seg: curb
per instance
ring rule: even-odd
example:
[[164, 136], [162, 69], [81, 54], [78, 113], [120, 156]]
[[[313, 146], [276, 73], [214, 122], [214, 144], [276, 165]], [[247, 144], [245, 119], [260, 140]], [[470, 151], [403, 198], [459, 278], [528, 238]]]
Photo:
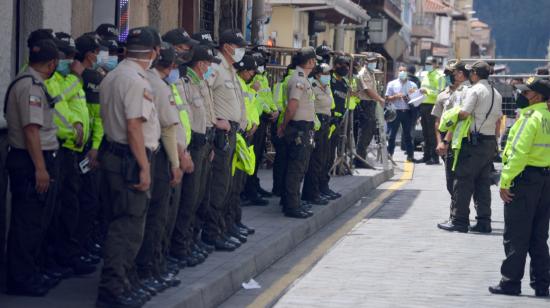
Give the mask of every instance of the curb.
[[[206, 262], [212, 261], [220, 263], [216, 268], [209, 267], [208, 272], [204, 271], [206, 264], [192, 269], [184, 269], [179, 276], [182, 281], [182, 287], [168, 290], [160, 296], [153, 298], [145, 307], [202, 308], [216, 307], [242, 288], [241, 283], [261, 273], [278, 260], [292, 250], [343, 212], [355, 204], [366, 194], [393, 176], [393, 170], [382, 170], [371, 176], [342, 177], [343, 185], [339, 192], [343, 196], [324, 207], [314, 207], [315, 215], [309, 219], [301, 220], [292, 220], [282, 217], [278, 207], [271, 206], [255, 213], [252, 221], [270, 219], [271, 223], [276, 222], [279, 230], [273, 229], [262, 237], [259, 231], [253, 236], [249, 237], [249, 241], [233, 253], [213, 253]], [[244, 208], [243, 215], [247, 214], [248, 210]], [[251, 221], [246, 217], [244, 221]], [[203, 275], [200, 275], [203, 266]]]

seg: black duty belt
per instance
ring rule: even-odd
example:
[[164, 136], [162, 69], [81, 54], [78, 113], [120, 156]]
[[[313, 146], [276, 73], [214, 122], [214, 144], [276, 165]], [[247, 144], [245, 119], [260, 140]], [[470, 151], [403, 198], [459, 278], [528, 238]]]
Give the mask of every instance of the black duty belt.
[[317, 112], [317, 117], [322, 124], [326, 123], [326, 122], [330, 121], [331, 117], [332, 116], [324, 114], [318, 113]]
[[314, 122], [306, 121], [296, 121], [293, 120], [289, 121], [288, 125], [295, 128], [299, 130], [310, 130], [314, 128]]
[[[118, 156], [123, 157], [130, 156], [134, 154], [132, 153], [129, 145], [111, 141], [106, 140], [108, 139], [103, 139], [102, 146], [106, 150]], [[160, 146], [159, 145], [154, 151], [148, 148], [146, 148], [146, 154], [149, 159], [160, 150]]]
[[216, 131], [214, 127], [210, 127], [206, 128], [206, 134], [205, 132], [206, 137], [206, 141], [209, 143], [213, 141], [215, 137], [215, 133]]
[[537, 172], [541, 173], [546, 176], [549, 176], [550, 174], [550, 166], [546, 167], [527, 166], [526, 166], [524, 170], [524, 171], [533, 172]]
[[[20, 149], [12, 147], [10, 147], [9, 150], [9, 152], [18, 153], [16, 154], [28, 155], [30, 158], [30, 155], [27, 149]], [[54, 157], [57, 155], [58, 151], [59, 150], [43, 150], [42, 152], [45, 157]]]
[[0, 131], [0, 135], [5, 134], [7, 134], [8, 130], [7, 128], [1, 128]]
[[478, 136], [478, 140], [496, 140], [496, 136], [494, 135], [487, 135], [479, 134]]

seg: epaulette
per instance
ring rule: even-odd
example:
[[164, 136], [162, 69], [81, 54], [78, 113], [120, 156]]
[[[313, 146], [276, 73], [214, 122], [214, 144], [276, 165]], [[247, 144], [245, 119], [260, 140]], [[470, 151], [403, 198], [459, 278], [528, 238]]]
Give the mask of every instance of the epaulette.
[[137, 73], [141, 78], [146, 79], [146, 76], [139, 72]]
[[302, 77], [306, 77], [305, 76], [303, 72], [298, 72], [298, 76]]

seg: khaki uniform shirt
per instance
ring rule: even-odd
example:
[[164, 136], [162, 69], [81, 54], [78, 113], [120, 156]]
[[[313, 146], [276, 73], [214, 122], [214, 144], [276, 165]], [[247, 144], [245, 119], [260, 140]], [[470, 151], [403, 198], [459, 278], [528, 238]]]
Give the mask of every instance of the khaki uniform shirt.
[[462, 110], [471, 114], [473, 118], [473, 121], [471, 127], [471, 131], [477, 130], [480, 134], [494, 136], [495, 134], [497, 120], [501, 118], [503, 114], [502, 111], [502, 97], [498, 91], [494, 88], [494, 104], [486, 120], [486, 116], [490, 109], [492, 96], [491, 91], [491, 87], [487, 80], [480, 80], [468, 90], [462, 106]]
[[167, 83], [162, 79], [160, 73], [155, 69], [148, 69], [145, 76], [151, 85], [154, 99], [155, 107], [156, 108], [161, 128], [169, 127], [180, 123], [178, 112], [171, 90]]
[[331, 115], [331, 111], [333, 100], [330, 87], [326, 85], [323, 90], [321, 83], [317, 80], [315, 80], [311, 83], [315, 99], [314, 104], [315, 112], [320, 114]]
[[288, 87], [288, 100], [295, 99], [298, 101], [298, 107], [292, 120], [297, 121], [304, 121], [313, 122], [315, 115], [314, 96], [311, 84], [310, 83], [302, 68], [298, 66], [296, 70], [288, 82], [287, 89]]
[[438, 95], [436, 101], [432, 110], [431, 114], [436, 117], [441, 118], [442, 114], [446, 111], [452, 108], [450, 100], [451, 97], [454, 92], [450, 87], [448, 87]]
[[216, 121], [214, 114], [212, 93], [208, 85], [204, 80], [200, 80], [196, 75], [195, 78], [190, 78], [186, 85], [189, 98], [190, 120], [192, 123], [192, 131], [202, 134], [206, 133], [206, 129], [213, 126]]
[[[23, 129], [30, 124], [35, 124], [40, 126], [39, 130], [41, 150], [54, 150], [58, 149], [59, 145], [56, 137], [57, 129], [53, 121], [54, 109], [49, 106], [47, 99], [42, 87], [33, 83], [32, 78], [25, 78], [18, 81], [11, 89], [7, 101], [7, 107], [6, 118], [8, 126], [8, 142], [11, 147], [19, 149], [26, 149], [25, 141], [25, 137]], [[30, 67], [28, 67], [17, 76], [31, 75], [40, 83], [44, 82], [40, 74]]]
[[160, 134], [160, 125], [158, 116], [150, 83], [146, 80], [146, 71], [136, 63], [130, 60], [123, 60], [119, 65], [104, 78], [100, 85], [101, 116], [103, 121], [104, 130], [105, 134], [109, 141], [125, 144], [128, 144], [127, 133], [127, 119], [144, 119], [142, 127], [145, 145], [148, 148], [153, 150], [157, 148], [159, 144]]
[[244, 96], [239, 82], [237, 78], [236, 71], [230, 63], [222, 55], [221, 58], [222, 61], [213, 74], [209, 82], [211, 83], [214, 102], [214, 107], [215, 117], [218, 119], [223, 119], [235, 122], [240, 123], [241, 129], [245, 129], [247, 124], [246, 112], [244, 102]]
[[372, 100], [372, 98], [367, 94], [366, 90], [369, 89], [376, 91], [376, 87], [374, 75], [365, 65], [359, 72], [356, 80], [357, 86], [358, 95], [359, 99], [364, 100]]

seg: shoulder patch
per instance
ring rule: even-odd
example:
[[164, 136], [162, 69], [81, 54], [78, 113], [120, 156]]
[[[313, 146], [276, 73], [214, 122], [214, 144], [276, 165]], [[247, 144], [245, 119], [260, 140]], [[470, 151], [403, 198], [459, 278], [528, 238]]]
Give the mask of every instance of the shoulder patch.
[[153, 95], [146, 89], [144, 89], [143, 96], [145, 99], [151, 102], [153, 102]]
[[176, 104], [174, 97], [171, 93], [169, 96], [169, 101], [171, 105], [175, 106]]
[[29, 97], [29, 105], [33, 107], [42, 107], [42, 105], [41, 98], [37, 96], [31, 95]]
[[315, 82], [314, 81], [311, 85], [314, 87], [317, 87], [317, 83]]

